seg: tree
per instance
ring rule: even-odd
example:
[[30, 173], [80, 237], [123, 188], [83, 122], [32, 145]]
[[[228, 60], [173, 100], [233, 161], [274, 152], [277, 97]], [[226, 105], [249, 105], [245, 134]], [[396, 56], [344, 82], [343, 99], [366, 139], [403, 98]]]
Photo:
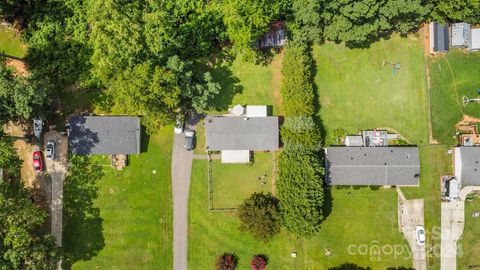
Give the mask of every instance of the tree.
[[0, 125], [11, 120], [27, 120], [34, 116], [43, 115], [45, 114], [45, 108], [48, 104], [50, 100], [46, 97], [49, 95], [49, 89], [45, 84], [31, 77], [25, 78], [14, 75], [13, 71], [6, 66], [6, 62], [4, 58], [0, 58], [0, 100], [3, 100], [0, 104]]
[[329, 270], [371, 270], [371, 268], [369, 267], [361, 267], [353, 263], [345, 263], [339, 266], [329, 268]]
[[266, 267], [268, 263], [268, 258], [264, 255], [255, 255], [252, 259], [250, 264], [252, 269], [253, 270], [265, 270]]
[[347, 46], [356, 47], [366, 47], [381, 37], [396, 31], [405, 34], [419, 27], [421, 23], [429, 12], [428, 7], [424, 6], [421, 0], [362, 0], [358, 1], [354, 0], [327, 0], [323, 14], [324, 32], [324, 38], [338, 42], [345, 42]]
[[53, 237], [49, 234], [43, 231], [41, 227], [45, 223], [47, 216], [47, 212], [32, 203], [29, 192], [19, 178], [21, 173], [19, 173], [21, 162], [17, 155], [10, 139], [5, 137], [2, 133], [0, 140], [0, 166], [8, 172], [8, 180], [0, 181], [0, 255], [0, 269], [54, 269], [59, 258]]
[[281, 216], [278, 207], [278, 201], [272, 194], [254, 193], [247, 199], [244, 202], [238, 209], [238, 213], [241, 223], [240, 228], [241, 230], [250, 232], [257, 239], [266, 242], [270, 240], [274, 236], [280, 232], [281, 226]]
[[480, 1], [476, 0], [467, 1], [455, 0], [430, 0], [434, 7], [433, 9], [432, 16], [435, 19], [441, 21], [450, 21], [459, 22], [463, 21], [474, 24], [476, 23], [480, 23], [480, 13], [477, 11], [480, 10]]
[[290, 29], [292, 29], [296, 39], [303, 40], [307, 42], [320, 42], [322, 39], [322, 28], [323, 28], [321, 15], [322, 5], [323, 1], [313, 0], [292, 0], [292, 12], [294, 17], [294, 21], [293, 26], [289, 26]]
[[304, 150], [319, 151], [321, 148], [321, 135], [317, 126], [312, 117], [308, 116], [293, 116], [286, 118], [284, 123], [281, 128], [282, 141], [284, 145], [284, 149], [293, 150], [297, 149]]
[[217, 258], [216, 266], [216, 270], [235, 270], [237, 266], [238, 262], [238, 258], [235, 254], [231, 253], [225, 253], [223, 254]]

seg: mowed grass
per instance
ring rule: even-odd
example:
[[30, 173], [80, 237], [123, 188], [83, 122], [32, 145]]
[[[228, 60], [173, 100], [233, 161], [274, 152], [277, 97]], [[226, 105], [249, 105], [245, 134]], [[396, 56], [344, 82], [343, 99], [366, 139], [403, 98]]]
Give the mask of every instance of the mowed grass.
[[458, 248], [458, 256], [457, 254], [459, 269], [471, 269], [470, 266], [480, 266], [480, 257], [478, 256], [480, 253], [480, 217], [472, 217], [472, 211], [480, 211], [480, 198], [476, 197], [473, 201], [465, 201], [465, 224], [464, 231], [462, 237], [459, 241]]
[[240, 58], [235, 59], [230, 65], [224, 64], [214, 69], [212, 72], [213, 77], [220, 83], [222, 89], [213, 102], [214, 109], [210, 113], [227, 113], [227, 109], [237, 104], [246, 105], [269, 105], [273, 107], [273, 114], [281, 114], [281, 99], [280, 94], [281, 68], [281, 62], [284, 55], [278, 54], [274, 56], [272, 63], [265, 66], [247, 62], [244, 61]]
[[262, 192], [267, 193], [272, 191], [273, 157], [273, 153], [254, 153], [254, 164], [222, 164], [220, 160], [213, 160], [211, 165], [212, 171], [213, 208], [237, 208], [247, 198], [255, 192]]
[[451, 175], [453, 171], [452, 162], [452, 155], [446, 154], [449, 147], [440, 145], [432, 145], [419, 147], [421, 170], [420, 187], [402, 187], [401, 189], [407, 199], [424, 199], [424, 210], [425, 226], [427, 233], [427, 256], [429, 269], [440, 269], [440, 258], [435, 256], [434, 252], [440, 250], [440, 240], [437, 233], [441, 225], [440, 184], [440, 177], [443, 175]]
[[446, 144], [456, 144], [456, 139], [454, 138], [456, 130], [455, 125], [462, 119], [463, 115], [467, 115], [480, 118], [480, 104], [476, 103], [471, 103], [464, 107], [463, 104], [463, 96], [470, 98], [476, 98], [480, 97], [476, 90], [480, 88], [480, 53], [468, 53], [458, 50], [451, 50], [444, 56], [431, 59], [429, 68], [431, 81], [430, 98], [431, 96], [431, 109], [432, 129], [433, 137], [441, 143]]
[[[313, 55], [316, 65], [315, 83], [318, 89], [320, 105], [320, 116], [327, 134], [338, 128], [342, 128], [351, 133], [356, 133], [361, 130], [379, 128], [388, 128], [397, 131], [411, 143], [418, 144], [428, 144], [428, 130], [426, 96], [426, 86], [423, 51], [423, 39], [412, 36], [404, 38], [394, 35], [390, 39], [377, 42], [367, 49], [350, 49], [341, 44], [327, 43], [322, 46], [314, 46]], [[402, 64], [396, 75], [392, 75], [392, 65], [387, 63], [382, 69], [382, 64], [384, 60]]]
[[[87, 261], [78, 261], [73, 265], [72, 269], [171, 269], [173, 261], [172, 252], [172, 209], [170, 167], [171, 169], [172, 128], [163, 128], [159, 134], [149, 138], [148, 152], [130, 156], [130, 164], [122, 171], [116, 171], [108, 167], [104, 167], [105, 176], [98, 183], [98, 198], [94, 203], [100, 210], [100, 215], [103, 220], [102, 225], [105, 246], [99, 251], [98, 255]], [[69, 238], [81, 242], [83, 235]], [[75, 231], [66, 233], [75, 235]], [[68, 242], [63, 244], [68, 249]]]
[[4, 26], [0, 26], [0, 53], [4, 53], [11, 56], [20, 57], [20, 58], [24, 56], [26, 52], [26, 47], [22, 44], [20, 40], [20, 36], [15, 33], [15, 30], [9, 27]]
[[[397, 197], [395, 189], [380, 189], [376, 190], [365, 187], [358, 189], [348, 188], [331, 190], [332, 209], [330, 214], [323, 224], [319, 235], [309, 240], [300, 240], [284, 231], [268, 243], [258, 242], [249, 233], [241, 232], [238, 228], [240, 224], [235, 212], [208, 212], [207, 176], [207, 160], [194, 160], [189, 205], [189, 243], [199, 243], [189, 245], [189, 269], [213, 269], [216, 257], [225, 252], [233, 252], [239, 256], [239, 269], [249, 269], [249, 262], [254, 254], [264, 254], [270, 258], [268, 269], [325, 269], [348, 262], [352, 262], [362, 266], [369, 266], [373, 269], [384, 269], [388, 267], [411, 266], [411, 260], [407, 255], [409, 248], [398, 228], [397, 213]], [[371, 256], [369, 252], [379, 245], [399, 245], [404, 253], [397, 256], [390, 254], [381, 254], [377, 256]], [[227, 196], [234, 196], [239, 187], [233, 187], [225, 191]], [[238, 181], [242, 181], [247, 170], [239, 170]], [[329, 249], [333, 252], [333, 256], [324, 256], [325, 249]], [[291, 251], [297, 251], [297, 258], [290, 258]], [[363, 248], [367, 248], [367, 254], [362, 253]]]

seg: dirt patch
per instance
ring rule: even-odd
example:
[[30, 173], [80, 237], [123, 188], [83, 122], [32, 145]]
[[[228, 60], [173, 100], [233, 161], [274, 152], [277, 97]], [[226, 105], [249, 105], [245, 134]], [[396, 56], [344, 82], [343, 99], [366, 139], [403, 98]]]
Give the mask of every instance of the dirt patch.
[[36, 177], [33, 168], [32, 154], [34, 151], [35, 146], [21, 139], [14, 140], [14, 146], [17, 150], [18, 155], [23, 162], [21, 170], [21, 176], [27, 187], [32, 187], [35, 185]]
[[468, 126], [473, 125], [477, 123], [480, 123], [480, 118], [477, 118], [467, 115], [464, 114], [462, 120], [458, 122], [455, 126], [457, 129], [461, 129], [465, 126]]
[[281, 108], [282, 102], [282, 98], [280, 90], [281, 90], [281, 83], [282, 75], [281, 73], [282, 63], [284, 55], [283, 51], [276, 57], [275, 57], [271, 64], [272, 64], [272, 77], [271, 82], [270, 84], [273, 91], [275, 101], [275, 105], [277, 105], [279, 110]]
[[7, 66], [11, 67], [15, 69], [15, 74], [19, 75], [17, 76], [22, 76], [24, 77], [28, 75], [29, 74], [28, 69], [28, 67], [26, 63], [22, 61], [14, 59], [8, 59], [7, 64]]
[[26, 135], [27, 126], [23, 124], [18, 123], [14, 123], [10, 121], [11, 122], [9, 122], [3, 126], [3, 129], [6, 134], [10, 136], [17, 137], [25, 137]]

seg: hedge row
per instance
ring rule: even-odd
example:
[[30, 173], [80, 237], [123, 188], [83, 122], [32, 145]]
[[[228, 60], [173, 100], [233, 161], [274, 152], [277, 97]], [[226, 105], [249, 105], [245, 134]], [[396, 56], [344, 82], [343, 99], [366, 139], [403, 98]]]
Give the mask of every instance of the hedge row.
[[324, 169], [320, 158], [321, 140], [319, 129], [312, 116], [315, 112], [314, 100], [315, 96], [311, 78], [311, 70], [312, 62], [309, 52], [309, 47], [304, 43], [292, 41], [287, 45], [282, 69], [282, 87], [283, 105], [286, 118], [281, 130], [282, 141], [284, 145], [284, 149], [279, 158], [279, 178], [277, 184], [283, 223], [286, 229], [297, 236], [307, 238], [311, 237], [318, 233], [323, 216], [322, 208], [324, 200], [323, 179]]

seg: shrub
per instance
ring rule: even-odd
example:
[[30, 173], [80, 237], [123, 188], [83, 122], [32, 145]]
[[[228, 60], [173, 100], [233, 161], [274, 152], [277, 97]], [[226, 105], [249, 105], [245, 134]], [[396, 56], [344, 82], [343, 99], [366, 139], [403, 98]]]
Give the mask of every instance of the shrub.
[[238, 258], [235, 254], [231, 253], [225, 253], [223, 254], [217, 258], [216, 266], [216, 270], [235, 270], [237, 266], [238, 262]]
[[252, 269], [253, 270], [264, 270], [266, 267], [268, 263], [268, 258], [264, 255], [255, 255], [252, 259], [250, 264]]
[[315, 235], [320, 230], [320, 224], [323, 219], [322, 207], [324, 198], [323, 181], [323, 176], [324, 170], [316, 151], [300, 150], [290, 151], [286, 150], [280, 155], [279, 164], [279, 178], [277, 184], [283, 223], [287, 230], [300, 237], [309, 238]]
[[318, 151], [321, 147], [321, 138], [318, 126], [315, 123], [312, 117], [306, 116], [294, 116], [286, 118], [286, 119], [281, 129], [282, 142], [284, 143], [284, 149], [289, 150], [293, 150], [297, 149], [304, 150], [309, 150]]
[[238, 210], [238, 214], [241, 222], [240, 229], [251, 233], [257, 239], [265, 242], [269, 241], [272, 237], [280, 232], [281, 224], [281, 216], [278, 207], [278, 200], [272, 194], [254, 193], [251, 197], [245, 200]]

